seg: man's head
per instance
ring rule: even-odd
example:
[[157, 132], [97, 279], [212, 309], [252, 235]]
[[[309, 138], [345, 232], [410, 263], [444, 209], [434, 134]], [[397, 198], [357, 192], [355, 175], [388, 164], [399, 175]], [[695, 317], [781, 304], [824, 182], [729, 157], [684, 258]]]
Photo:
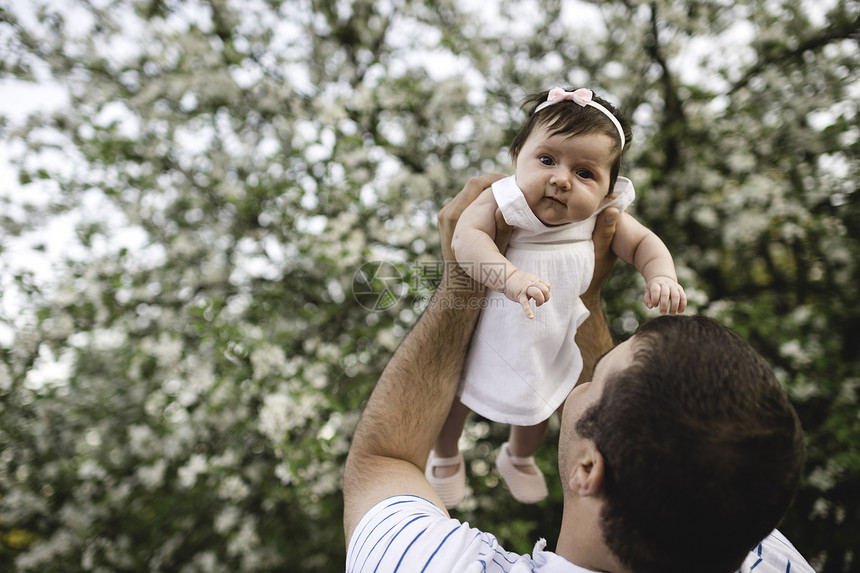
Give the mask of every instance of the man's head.
[[[571, 417], [565, 411], [565, 440], [591, 444], [600, 457], [599, 519], [603, 542], [625, 568], [638, 573], [688, 571], [692, 561], [697, 572], [735, 572], [748, 551], [777, 525], [790, 503], [797, 488], [803, 460], [803, 436], [797, 416], [767, 363], [740, 337], [714, 320], [699, 316], [663, 316], [644, 325], [630, 341], [608, 353], [595, 370], [593, 388], [580, 391], [580, 397], [591, 391], [584, 413], [573, 405]], [[563, 476], [576, 472], [577, 460], [560, 453]], [[579, 495], [567, 483], [565, 497]], [[571, 445], [562, 442], [560, 452]]]

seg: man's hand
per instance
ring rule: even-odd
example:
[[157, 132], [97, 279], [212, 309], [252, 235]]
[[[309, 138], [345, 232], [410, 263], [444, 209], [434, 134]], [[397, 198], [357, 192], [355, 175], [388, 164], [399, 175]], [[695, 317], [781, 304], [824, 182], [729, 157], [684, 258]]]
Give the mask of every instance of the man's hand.
[[591, 301], [599, 301], [600, 292], [602, 285], [608, 277], [617, 262], [618, 258], [612, 250], [611, 247], [620, 213], [616, 207], [610, 207], [599, 215], [592, 235], [595, 252], [595, 267], [591, 283], [582, 297], [588, 306]]
[[575, 341], [582, 354], [583, 360], [583, 369], [577, 384], [592, 381], [593, 367], [598, 357], [613, 347], [614, 343], [601, 306], [600, 293], [602, 285], [614, 267], [618, 258], [611, 249], [617, 222], [620, 216], [619, 210], [613, 207], [607, 209], [599, 215], [593, 233], [593, 239], [595, 251], [595, 269], [591, 283], [581, 298], [591, 313], [576, 331]]

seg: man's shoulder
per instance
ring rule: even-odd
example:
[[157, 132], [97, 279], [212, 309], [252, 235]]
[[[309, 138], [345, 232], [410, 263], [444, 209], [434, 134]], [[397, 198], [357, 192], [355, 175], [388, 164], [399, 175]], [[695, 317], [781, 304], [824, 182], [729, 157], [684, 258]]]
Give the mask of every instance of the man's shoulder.
[[501, 546], [493, 535], [479, 530], [448, 516], [431, 502], [416, 496], [396, 496], [384, 500], [372, 508], [360, 521], [351, 538], [347, 554], [347, 572], [408, 570], [425, 571], [517, 571], [516, 565], [530, 563], [530, 556], [507, 551]]
[[766, 537], [751, 551], [738, 573], [816, 573], [800, 553], [780, 531], [775, 530]]

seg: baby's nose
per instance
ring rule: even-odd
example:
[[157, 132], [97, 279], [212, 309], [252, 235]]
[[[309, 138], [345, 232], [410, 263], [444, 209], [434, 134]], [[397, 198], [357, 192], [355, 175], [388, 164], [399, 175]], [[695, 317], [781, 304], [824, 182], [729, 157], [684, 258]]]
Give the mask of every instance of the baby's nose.
[[566, 191], [571, 189], [571, 179], [569, 174], [561, 170], [557, 170], [553, 175], [551, 182], [557, 186], [561, 189]]

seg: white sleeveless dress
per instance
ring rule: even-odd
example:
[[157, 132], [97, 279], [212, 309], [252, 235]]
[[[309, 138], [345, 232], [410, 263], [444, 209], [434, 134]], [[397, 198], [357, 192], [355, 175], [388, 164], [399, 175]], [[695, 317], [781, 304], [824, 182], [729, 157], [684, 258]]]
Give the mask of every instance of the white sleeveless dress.
[[471, 341], [459, 390], [462, 403], [481, 416], [498, 422], [525, 426], [534, 425], [548, 419], [562, 403], [577, 381], [582, 369], [582, 357], [574, 341], [576, 331], [589, 314], [580, 297], [590, 284], [594, 269], [594, 249], [591, 237], [598, 213], [612, 205], [623, 212], [633, 201], [635, 194], [631, 181], [619, 176], [612, 197], [602, 204], [594, 214], [586, 220], [553, 227], [544, 225], [531, 211], [521, 190], [512, 176], [496, 182], [491, 189], [507, 224], [515, 227], [505, 255], [518, 269], [530, 272], [548, 281], [551, 286], [550, 300], [535, 310], [535, 319], [528, 319], [519, 303], [508, 300], [503, 294], [488, 290], [485, 303]]

